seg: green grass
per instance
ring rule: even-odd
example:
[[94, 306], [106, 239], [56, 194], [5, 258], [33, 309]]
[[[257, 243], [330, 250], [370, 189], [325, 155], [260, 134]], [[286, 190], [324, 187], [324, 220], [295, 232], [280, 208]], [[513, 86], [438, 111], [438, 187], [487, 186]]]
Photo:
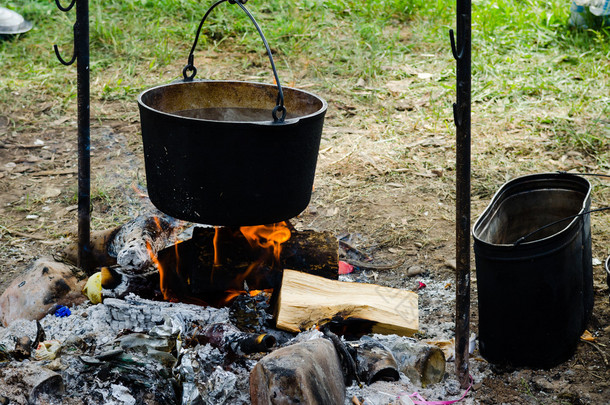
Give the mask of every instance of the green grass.
[[[597, 158], [603, 168], [608, 168], [608, 135], [610, 32], [608, 27], [591, 30], [574, 29], [568, 25], [569, 4], [562, 0], [480, 0], [473, 2], [473, 116], [482, 118], [497, 112], [497, 105], [504, 106], [503, 115], [507, 121], [530, 127], [533, 133], [546, 130], [550, 122], [557, 122], [553, 129], [557, 148], [573, 147]], [[455, 24], [455, 4], [443, 1], [411, 0], [316, 0], [280, 1], [250, 1], [247, 6], [259, 21], [273, 50], [280, 74], [288, 82], [315, 82], [317, 88], [365, 103], [378, 102], [386, 91], [383, 85], [387, 81], [407, 78], [412, 74], [401, 67], [407, 63], [415, 68], [432, 70], [441, 78], [430, 83], [414, 83], [415, 92], [431, 91], [438, 95], [430, 113], [440, 127], [448, 127], [447, 109], [454, 96], [454, 62], [450, 54], [448, 32]], [[90, 28], [92, 97], [102, 100], [131, 102], [139, 92], [153, 84], [179, 78], [199, 21], [211, 3], [191, 0], [102, 0], [90, 3]], [[15, 92], [19, 92], [23, 106], [49, 98], [58, 100], [61, 110], [72, 108], [76, 91], [75, 69], [61, 66], [53, 56], [52, 45], [58, 44], [65, 59], [70, 57], [74, 11], [62, 14], [51, 1], [13, 0], [4, 5], [17, 10], [35, 24], [35, 29], [24, 35], [0, 41], [0, 103], [10, 109]], [[270, 81], [271, 74], [261, 41], [251, 23], [237, 6], [226, 3], [215, 9], [206, 23], [197, 49], [195, 61], [208, 68], [202, 58], [212, 50], [234, 69], [208, 72], [212, 78], [237, 78], [255, 75]], [[365, 97], [352, 89], [359, 78], [378, 90]], [[421, 53], [436, 55], [435, 60], [420, 58]]]

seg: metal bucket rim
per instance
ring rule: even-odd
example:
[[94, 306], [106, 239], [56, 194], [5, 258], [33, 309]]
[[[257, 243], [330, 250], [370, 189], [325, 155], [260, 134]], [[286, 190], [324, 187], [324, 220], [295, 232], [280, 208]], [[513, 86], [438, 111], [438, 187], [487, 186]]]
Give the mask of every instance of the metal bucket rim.
[[[502, 185], [494, 194], [489, 203], [475, 222], [472, 231], [472, 236], [476, 242], [489, 247], [511, 249], [515, 248], [514, 243], [508, 244], [503, 244], [491, 243], [480, 239], [477, 235], [477, 229], [483, 220], [490, 214], [490, 210], [503, 194], [515, 184], [529, 180], [542, 179], [549, 176], [548, 180], [567, 178], [581, 182], [586, 186], [587, 190], [584, 196], [582, 205], [579, 214], [585, 210], [591, 194], [591, 183], [585, 178], [577, 174], [567, 173], [547, 172], [549, 173], [539, 173], [520, 176], [512, 179]], [[561, 237], [578, 223], [583, 218], [575, 217], [570, 221], [559, 231], [546, 237], [520, 243], [519, 247], [524, 248], [533, 247]]]
[[196, 122], [206, 122], [218, 124], [237, 125], [264, 125], [283, 126], [295, 124], [301, 120], [318, 116], [325, 113], [328, 107], [326, 100], [313, 93], [303, 90], [291, 87], [287, 87], [283, 86], [283, 89], [300, 93], [318, 100], [321, 104], [320, 108], [312, 113], [285, 120], [281, 123], [277, 123], [272, 120], [266, 121], [243, 121], [215, 120], [187, 117], [152, 108], [141, 99], [147, 94], [159, 89], [176, 86], [191, 85], [195, 83], [204, 83], [225, 84], [229, 85], [237, 83], [249, 85], [260, 88], [265, 87], [271, 87], [275, 89], [277, 86], [266, 83], [262, 83], [247, 81], [225, 80], [208, 80], [202, 79], [188, 82], [181, 81], [158, 85], [143, 91], [138, 96], [138, 103], [141, 107], [153, 112], [169, 117]]

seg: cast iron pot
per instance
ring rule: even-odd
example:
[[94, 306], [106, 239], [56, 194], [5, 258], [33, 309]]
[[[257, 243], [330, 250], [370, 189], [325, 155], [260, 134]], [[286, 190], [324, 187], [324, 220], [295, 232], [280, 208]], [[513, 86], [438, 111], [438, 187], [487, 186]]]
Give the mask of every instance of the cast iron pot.
[[[297, 89], [281, 87], [269, 48], [257, 24], [242, 4], [237, 2], [244, 9], [256, 26], [264, 41], [275, 76], [277, 85], [232, 81], [193, 81], [196, 70], [192, 64], [197, 38], [189, 56], [189, 62], [183, 72], [185, 81], [159, 86], [145, 91], [138, 98], [142, 132], [148, 192], [152, 203], [163, 212], [177, 218], [203, 224], [231, 226], [254, 225], [278, 222], [294, 217], [303, 211], [310, 201], [320, 140], [327, 103], [316, 95]], [[221, 0], [209, 9], [201, 22], [197, 34], [210, 11], [225, 0]]]
[[300, 90], [284, 88], [287, 117], [281, 124], [271, 121], [203, 119], [180, 116], [176, 112], [187, 110], [230, 107], [227, 111], [254, 107], [267, 110], [270, 118], [276, 99], [276, 87], [257, 83], [226, 81], [200, 81], [165, 85], [145, 91], [138, 98], [140, 112], [148, 192], [152, 203], [163, 212], [177, 218], [199, 223], [230, 226], [268, 224], [292, 218], [302, 212], [310, 202], [324, 117], [327, 107], [326, 102], [315, 95]]

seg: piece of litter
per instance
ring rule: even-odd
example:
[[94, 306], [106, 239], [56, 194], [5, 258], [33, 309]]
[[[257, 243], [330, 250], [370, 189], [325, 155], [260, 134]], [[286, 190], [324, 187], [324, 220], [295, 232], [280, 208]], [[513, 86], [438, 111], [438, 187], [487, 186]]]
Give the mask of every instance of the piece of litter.
[[71, 312], [69, 308], [65, 306], [60, 306], [56, 309], [55, 314], [55, 316], [58, 317], [67, 317], [71, 315]]
[[354, 269], [354, 266], [350, 264], [343, 261], [339, 261], [338, 275], [339, 273], [340, 275], [352, 273]]
[[98, 304], [102, 302], [102, 272], [98, 272], [90, 276], [84, 287], [82, 291], [84, 295], [88, 297], [92, 304]]
[[581, 336], [580, 339], [584, 341], [593, 342], [597, 341], [596, 340], [596, 337], [593, 336], [590, 331], [586, 330], [585, 330]]
[[424, 72], [422, 72], [417, 74], [418, 78], [421, 79], [425, 80], [429, 79], [433, 77], [433, 74]]
[[592, 265], [594, 266], [598, 266], [602, 264], [602, 261], [597, 258], [593, 258], [592, 261]]
[[426, 287], [426, 284], [420, 281], [417, 283], [419, 283], [417, 289], [416, 287], [416, 291], [419, 290], [420, 290]]
[[461, 397], [455, 400], [441, 401], [427, 401], [417, 392], [410, 394], [403, 393], [399, 394], [398, 399], [405, 397], [409, 397], [412, 401], [413, 404], [420, 405], [448, 405], [456, 403], [462, 401], [467, 396], [471, 389], [474, 381], [472, 376], [470, 374], [469, 377], [470, 383], [466, 390]]
[[34, 352], [34, 358], [37, 360], [51, 360], [55, 359], [61, 347], [61, 343], [57, 340], [50, 340], [39, 343], [38, 346]]

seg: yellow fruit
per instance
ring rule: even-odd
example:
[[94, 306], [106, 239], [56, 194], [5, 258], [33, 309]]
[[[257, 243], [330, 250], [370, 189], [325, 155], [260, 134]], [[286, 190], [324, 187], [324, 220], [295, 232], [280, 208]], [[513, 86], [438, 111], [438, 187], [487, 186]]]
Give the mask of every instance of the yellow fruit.
[[90, 276], [84, 287], [82, 291], [89, 299], [93, 304], [97, 304], [102, 302], [102, 272], [98, 272]]

